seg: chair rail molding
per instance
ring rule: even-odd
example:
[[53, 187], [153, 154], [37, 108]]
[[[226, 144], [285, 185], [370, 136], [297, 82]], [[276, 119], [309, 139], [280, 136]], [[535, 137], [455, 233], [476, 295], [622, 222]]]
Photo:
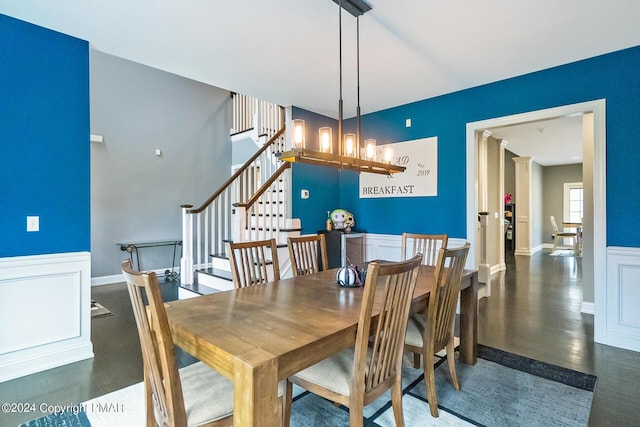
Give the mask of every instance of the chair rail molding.
[[0, 306], [0, 322], [12, 328], [0, 328], [0, 382], [16, 378], [55, 367], [93, 357], [93, 347], [90, 339], [91, 329], [91, 256], [89, 252], [68, 253], [0, 258], [0, 290], [3, 296]]

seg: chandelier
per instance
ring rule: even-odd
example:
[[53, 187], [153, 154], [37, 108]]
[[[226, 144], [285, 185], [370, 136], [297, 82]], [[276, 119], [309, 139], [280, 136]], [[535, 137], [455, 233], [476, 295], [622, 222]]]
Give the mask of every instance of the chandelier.
[[[278, 154], [280, 160], [288, 162], [297, 162], [365, 172], [389, 175], [405, 171], [405, 167], [393, 164], [393, 155], [389, 146], [382, 154], [382, 159], [377, 158], [376, 140], [367, 138], [362, 145], [360, 139], [361, 127], [359, 73], [359, 16], [370, 10], [371, 6], [363, 0], [333, 0], [339, 7], [339, 61], [340, 67], [338, 113], [338, 136], [337, 153], [333, 153], [332, 132], [332, 127], [321, 127], [318, 132], [318, 150], [313, 150], [305, 147], [305, 140], [304, 121], [299, 119], [292, 120], [292, 148], [288, 151]], [[357, 46], [357, 99], [356, 122], [356, 134], [343, 134], [342, 66], [342, 9], [344, 9], [356, 18]]]

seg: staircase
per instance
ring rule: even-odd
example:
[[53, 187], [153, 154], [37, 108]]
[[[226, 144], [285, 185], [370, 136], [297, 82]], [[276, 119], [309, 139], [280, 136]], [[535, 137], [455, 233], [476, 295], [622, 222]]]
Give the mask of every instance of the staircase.
[[280, 106], [243, 95], [233, 93], [233, 113], [232, 142], [248, 138], [255, 142], [257, 151], [218, 189], [200, 206], [195, 208], [191, 205], [182, 205], [182, 230], [183, 250], [181, 262], [181, 286], [204, 294], [198, 288], [203, 286], [219, 290], [233, 289], [225, 244], [229, 241], [245, 241], [275, 238], [284, 250], [278, 249], [282, 256], [281, 261], [289, 258], [286, 252], [286, 238], [290, 235], [300, 235], [300, 220], [290, 219], [288, 213], [290, 209], [290, 163], [279, 161], [276, 154], [286, 150], [284, 109]]

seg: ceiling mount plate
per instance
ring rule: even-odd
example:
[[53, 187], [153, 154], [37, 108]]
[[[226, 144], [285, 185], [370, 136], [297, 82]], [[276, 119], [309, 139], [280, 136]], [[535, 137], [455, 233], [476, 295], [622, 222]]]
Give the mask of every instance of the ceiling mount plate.
[[342, 8], [351, 14], [355, 17], [362, 15], [368, 11], [372, 9], [372, 8], [366, 1], [362, 0], [333, 0], [334, 3], [338, 4], [342, 3]]

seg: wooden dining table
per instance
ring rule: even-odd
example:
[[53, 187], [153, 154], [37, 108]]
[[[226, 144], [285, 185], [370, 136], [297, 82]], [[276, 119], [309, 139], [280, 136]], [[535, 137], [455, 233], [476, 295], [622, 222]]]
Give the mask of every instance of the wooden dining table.
[[583, 256], [582, 255], [582, 236], [583, 226], [582, 222], [563, 222], [563, 228], [576, 228], [576, 244], [574, 248], [574, 254], [579, 257]]
[[[266, 284], [207, 295], [168, 303], [167, 313], [174, 343], [234, 382], [234, 416], [233, 423], [234, 427], [255, 426], [265, 427], [280, 425], [282, 420], [281, 409], [278, 402], [278, 382], [307, 367], [337, 352], [354, 345], [363, 292], [363, 288], [344, 288], [337, 285], [335, 269], [311, 275], [283, 279]], [[477, 354], [477, 271], [465, 270], [462, 281], [460, 297], [460, 362], [475, 365]], [[421, 266], [412, 304], [412, 311], [424, 310], [435, 280], [434, 267]], [[378, 315], [374, 304], [373, 317]]]

